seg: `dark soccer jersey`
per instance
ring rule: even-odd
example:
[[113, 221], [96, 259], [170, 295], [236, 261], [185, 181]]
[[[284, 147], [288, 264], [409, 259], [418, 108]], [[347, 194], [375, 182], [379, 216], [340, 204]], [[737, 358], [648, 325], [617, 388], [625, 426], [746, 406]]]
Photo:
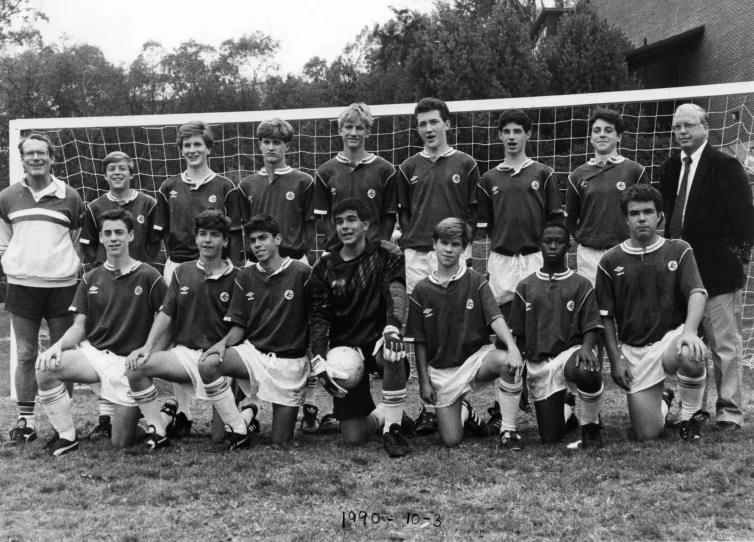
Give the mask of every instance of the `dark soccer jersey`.
[[491, 344], [489, 326], [496, 318], [503, 318], [485, 277], [472, 269], [468, 269], [462, 266], [457, 275], [444, 287], [433, 274], [418, 283], [409, 298], [409, 314], [405, 338], [406, 342], [426, 344], [428, 366], [439, 369], [451, 368], [461, 366], [465, 360], [485, 345]]
[[305, 355], [308, 344], [309, 313], [306, 298], [305, 286], [311, 270], [309, 266], [301, 262], [287, 258], [279, 270], [269, 275], [257, 264], [242, 269], [236, 277], [230, 307], [224, 320], [246, 328], [246, 339], [260, 351], [266, 353], [274, 353], [283, 358], [299, 358]]
[[608, 251], [600, 260], [596, 283], [597, 300], [601, 316], [616, 317], [619, 341], [632, 346], [644, 346], [658, 341], [669, 331], [683, 324], [686, 318], [688, 297], [695, 292], [706, 292], [699, 274], [692, 249], [685, 241], [659, 238], [657, 242], [647, 248], [646, 252], [630, 247], [628, 240]]
[[[304, 222], [317, 219], [314, 213], [314, 180], [306, 173], [288, 167], [283, 169], [275, 170], [272, 181], [270, 181], [265, 168], [241, 180], [239, 187], [242, 194], [245, 222], [256, 214], [267, 213], [276, 218], [281, 228], [282, 241], [278, 249], [281, 255], [299, 259], [307, 254], [312, 247], [306, 245]], [[249, 256], [253, 259], [253, 254]]]
[[[371, 216], [368, 234], [373, 243], [378, 244], [382, 238], [381, 231], [381, 220], [383, 215], [398, 213], [397, 181], [395, 168], [385, 160], [373, 154], [364, 159], [354, 168], [342, 154], [338, 154], [336, 157], [326, 162], [316, 171], [316, 181], [315, 214], [322, 216], [331, 215], [333, 205], [344, 199], [357, 198], [366, 204]], [[331, 251], [336, 245], [337, 235], [327, 242], [326, 249]]]
[[623, 157], [609, 159], [604, 166], [599, 164], [593, 159], [576, 169], [569, 177], [566, 198], [566, 216], [577, 222], [576, 239], [579, 244], [595, 249], [606, 250], [628, 239], [630, 234], [625, 218], [620, 209], [620, 200], [624, 190], [640, 182], [649, 183], [649, 177], [644, 167]]
[[556, 177], [553, 170], [549, 167], [532, 160], [527, 160], [518, 172], [503, 163], [485, 173], [479, 183], [478, 198], [479, 202], [478, 227], [491, 229], [490, 250], [509, 256], [521, 254], [529, 254], [539, 251], [538, 243], [541, 230], [547, 221], [548, 216], [562, 212]]
[[224, 211], [231, 220], [231, 231], [241, 231], [241, 214], [240, 193], [231, 180], [213, 173], [208, 179], [197, 186], [186, 178], [185, 173], [166, 180], [160, 187], [157, 197], [158, 209], [154, 229], [161, 233], [167, 230], [169, 234], [167, 248], [171, 262], [180, 263], [196, 260], [200, 257], [193, 230], [193, 219], [204, 210], [213, 209]]
[[78, 314], [86, 315], [85, 330], [88, 341], [98, 350], [108, 350], [119, 356], [125, 356], [144, 345], [147, 339], [156, 313], [159, 309], [167, 289], [165, 282], [158, 271], [145, 263], [138, 262], [134, 267], [123, 273], [117, 272], [107, 263], [85, 274], [79, 286], [70, 310]]
[[411, 216], [409, 226], [400, 239], [402, 249], [428, 250], [432, 249], [433, 243], [432, 235], [435, 227], [441, 220], [452, 217], [466, 221], [470, 220], [470, 207], [477, 204], [477, 186], [479, 182], [479, 170], [474, 159], [461, 151], [451, 149], [432, 163], [426, 150], [416, 154], [402, 163], [398, 172], [398, 185], [399, 207], [410, 211]]
[[573, 346], [582, 344], [586, 333], [602, 327], [593, 286], [587, 278], [568, 270], [550, 277], [538, 270], [521, 281], [516, 288], [516, 294], [512, 303], [508, 324], [512, 334], [525, 338], [525, 348], [524, 357], [531, 362], [547, 361]]
[[176, 269], [160, 310], [172, 318], [174, 325], [174, 343], [190, 348], [205, 350], [216, 343], [225, 336], [232, 326], [224, 318], [228, 310], [238, 270], [227, 260], [228, 267], [223, 274], [208, 277], [200, 260], [180, 264]]
[[396, 282], [405, 286], [405, 259], [399, 251], [394, 253], [379, 245], [374, 245], [368, 239], [365, 252], [353, 260], [344, 261], [338, 252], [332, 252], [321, 257], [314, 265], [307, 286], [310, 314], [311, 349], [314, 355], [325, 355], [328, 347], [345, 346], [357, 347], [373, 343], [380, 338], [385, 326], [389, 323], [400, 328], [405, 315], [398, 314], [389, 289], [391, 283]]
[[97, 263], [103, 263], [106, 259], [106, 253], [104, 247], [100, 245], [99, 239], [100, 227], [100, 217], [106, 211], [123, 208], [133, 214], [134, 224], [134, 238], [129, 245], [129, 253], [131, 257], [137, 260], [152, 264], [147, 251], [150, 244], [154, 242], [159, 242], [160, 236], [154, 229], [156, 213], [156, 199], [133, 189], [132, 196], [128, 201], [121, 203], [114, 199], [109, 192], [88, 204], [80, 240], [82, 244], [95, 248], [97, 252]]

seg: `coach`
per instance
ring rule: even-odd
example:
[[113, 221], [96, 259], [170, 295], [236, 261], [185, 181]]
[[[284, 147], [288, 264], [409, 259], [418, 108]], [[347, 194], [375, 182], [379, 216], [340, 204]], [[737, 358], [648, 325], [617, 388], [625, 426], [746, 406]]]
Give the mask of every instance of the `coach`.
[[743, 423], [742, 356], [742, 289], [747, 281], [743, 266], [749, 263], [754, 233], [754, 209], [752, 195], [744, 168], [736, 158], [712, 148], [707, 141], [709, 129], [705, 110], [693, 104], [685, 104], [678, 107], [673, 118], [672, 128], [682, 152], [663, 162], [660, 173], [660, 187], [663, 194], [667, 238], [684, 238], [693, 248], [701, 277], [709, 295], [702, 322], [713, 359], [718, 397], [716, 407], [716, 431], [740, 429]]
[[44, 135], [32, 133], [19, 144], [25, 175], [21, 180], [0, 192], [0, 253], [3, 269], [7, 276], [8, 286], [5, 308], [10, 313], [17, 344], [18, 364], [14, 373], [18, 399], [18, 418], [16, 426], [10, 432], [10, 445], [24, 444], [37, 439], [34, 427], [34, 409], [37, 386], [35, 371], [40, 327], [42, 318], [46, 319], [52, 344], [58, 341], [72, 324], [72, 314], [69, 309], [77, 289], [77, 277], [81, 261], [78, 241], [85, 207], [76, 191], [52, 175], [53, 153], [52, 141]]

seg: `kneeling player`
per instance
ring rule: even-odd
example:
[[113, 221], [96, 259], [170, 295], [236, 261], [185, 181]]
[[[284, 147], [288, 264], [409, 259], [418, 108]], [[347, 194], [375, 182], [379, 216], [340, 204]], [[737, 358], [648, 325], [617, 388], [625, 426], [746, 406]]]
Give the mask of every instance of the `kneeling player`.
[[[307, 287], [310, 310], [310, 325], [312, 358], [312, 372], [334, 398], [334, 415], [340, 422], [340, 430], [347, 444], [358, 445], [363, 444], [377, 428], [384, 423], [383, 442], [390, 457], [401, 457], [411, 451], [404, 439], [401, 426], [404, 419], [408, 367], [405, 358], [405, 351], [400, 331], [406, 311], [405, 266], [403, 255], [400, 250], [386, 242], [377, 246], [367, 238], [370, 216], [362, 200], [351, 198], [335, 203], [332, 213], [340, 243], [315, 263]], [[328, 373], [325, 358], [329, 347], [346, 346], [361, 350], [365, 368], [364, 375], [360, 382], [348, 392], [336, 384]], [[371, 397], [369, 373], [382, 373], [383, 403], [376, 407]]]
[[[151, 431], [145, 441], [147, 452], [170, 446], [167, 430], [178, 418], [167, 402], [161, 411], [153, 378], [159, 378], [182, 385], [187, 394], [207, 400], [198, 365], [203, 352], [222, 339], [231, 326], [223, 320], [229, 306], [237, 270], [230, 261], [222, 259], [222, 249], [228, 245], [230, 221], [222, 211], [208, 210], [199, 214], [194, 220], [195, 236], [200, 255], [199, 260], [179, 264], [175, 270], [162, 306], [144, 345], [127, 357], [127, 374], [133, 398], [142, 410]], [[159, 340], [167, 344], [174, 340], [175, 346], [170, 351], [156, 352]]]
[[[238, 410], [232, 393], [224, 376], [234, 377], [245, 393], [273, 403], [272, 443], [280, 444], [292, 441], [299, 408], [303, 403], [309, 371], [309, 363], [306, 354], [309, 321], [305, 293], [305, 286], [311, 270], [307, 264], [279, 255], [279, 248], [282, 238], [278, 222], [269, 214], [261, 214], [253, 217], [245, 226], [246, 235], [257, 262], [239, 272], [236, 278], [230, 306], [226, 319], [234, 324], [224, 339], [205, 353], [199, 367], [207, 395], [230, 430], [223, 444], [228, 450], [249, 446], [251, 441], [245, 421]], [[235, 345], [242, 341], [243, 343], [226, 350], [227, 346]]]
[[566, 263], [570, 236], [565, 224], [552, 222], [544, 226], [540, 236], [540, 244], [543, 260], [542, 268], [524, 279], [517, 285], [508, 323], [513, 333], [523, 343], [528, 371], [528, 384], [535, 407], [540, 436], [543, 443], [558, 443], [564, 438], [566, 431], [566, 419], [564, 415], [564, 398], [567, 387], [582, 400], [581, 421], [582, 437], [581, 444], [583, 448], [602, 446], [599, 422], [603, 386], [600, 360], [595, 356], [594, 349], [602, 327], [592, 284], [588, 279], [568, 269]]
[[[516, 345], [484, 276], [460, 263], [461, 256], [471, 241], [471, 228], [460, 219], [448, 218], [437, 224], [432, 235], [439, 268], [417, 284], [410, 297], [409, 318], [405, 341], [415, 343], [421, 399], [435, 406], [439, 432], [445, 446], [452, 447], [461, 443], [464, 426], [481, 436], [487, 433], [486, 429], [473, 412], [470, 404], [465, 398], [477, 382], [488, 382], [498, 379], [512, 383], [520, 379], [522, 361]], [[489, 327], [507, 348], [507, 352], [496, 349], [490, 340]]]
[[626, 190], [621, 200], [621, 210], [627, 218], [631, 238], [608, 251], [600, 260], [596, 285], [597, 299], [605, 331], [605, 344], [611, 364], [612, 379], [627, 392], [630, 419], [636, 437], [641, 441], [657, 438], [662, 431], [670, 401], [663, 398], [663, 385], [666, 375], [676, 374], [682, 403], [680, 434], [683, 440], [691, 442], [698, 441], [704, 416], [701, 410], [706, 373], [706, 347], [697, 334], [707, 296], [700, 277], [692, 249], [685, 241], [664, 239], [655, 234], [662, 217], [662, 196], [654, 187], [638, 183]]
[[101, 397], [115, 404], [111, 441], [117, 446], [124, 447], [133, 443], [139, 411], [129, 393], [128, 381], [125, 375], [125, 356], [145, 340], [166, 291], [166, 284], [157, 270], [129, 257], [129, 244], [133, 237], [133, 218], [128, 211], [118, 209], [104, 212], [100, 218], [100, 242], [105, 248], [107, 258], [105, 264], [85, 274], [79, 285], [71, 310], [77, 314], [74, 323], [61, 339], [38, 357], [36, 371], [40, 400], [55, 431], [54, 437], [46, 445], [51, 456], [59, 456], [78, 450], [79, 446], [71, 413], [71, 400], [64, 386], [66, 382], [86, 383], [101, 389]]

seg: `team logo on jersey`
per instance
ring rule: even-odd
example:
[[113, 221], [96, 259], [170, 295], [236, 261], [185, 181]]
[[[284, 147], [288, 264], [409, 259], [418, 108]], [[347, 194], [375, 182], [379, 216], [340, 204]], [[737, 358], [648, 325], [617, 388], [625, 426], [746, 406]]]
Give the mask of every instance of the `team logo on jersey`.
[[614, 269], [614, 270], [617, 276], [623, 275], [624, 273], [624, 268], [621, 266], [618, 267]]
[[185, 295], [188, 294], [189, 290], [188, 286], [184, 286], [180, 288], [180, 291], [181, 295]]
[[331, 187], [331, 194], [335, 195], [336, 193], [336, 189], [335, 187]]
[[228, 301], [230, 297], [228, 293], [226, 292], [222, 292], [220, 295], [220, 300], [225, 303], [226, 302]]
[[253, 198], [254, 197], [250, 195], [249, 197], [248, 195], [248, 199], [249, 203], [252, 203]]
[[468, 299], [467, 301], [466, 308], [470, 310], [471, 309], [473, 309], [474, 305], [474, 303], [472, 299]]
[[675, 271], [678, 267], [678, 265], [676, 261], [670, 261], [668, 264], [668, 269], [671, 271]]
[[493, 195], [497, 195], [499, 191], [499, 188], [497, 186], [493, 186], [492, 189], [492, 193]]
[[413, 184], [414, 184], [418, 182], [418, 176], [412, 176], [409, 180], [410, 183]]
[[211, 203], [215, 203], [217, 202], [217, 198], [216, 195], [211, 195], [208, 199], [209, 202]]
[[370, 189], [367, 193], [368, 197], [371, 199], [373, 199], [376, 195], [376, 193], [374, 189]]
[[294, 295], [294, 292], [291, 290], [287, 290], [284, 294], [284, 296], [286, 300], [290, 300], [293, 299]]
[[539, 182], [537, 181], [533, 181], [531, 185], [534, 190], [538, 190], [540, 186]]
[[526, 302], [525, 303], [525, 311], [530, 311], [532, 307], [532, 303]]
[[568, 301], [566, 306], [567, 310], [572, 312], [574, 310], [575, 306], [575, 305], [574, 301], [570, 300], [572, 301]]
[[433, 316], [433, 312], [431, 308], [428, 308], [423, 311], [423, 313], [425, 318], [429, 318], [429, 317]]
[[143, 292], [143, 290], [141, 286], [137, 286], [134, 291], [134, 294], [138, 296], [139, 295]]
[[622, 191], [625, 190], [626, 186], [624, 182], [618, 182], [616, 185], [617, 189]]
[[290, 191], [286, 193], [286, 199], [290, 201], [292, 201], [293, 200], [295, 196], [293, 192], [291, 191]]
[[141, 224], [144, 224], [145, 222], [145, 217], [143, 215], [139, 215], [137, 218], [137, 222]]
[[457, 184], [459, 184], [461, 180], [461, 178], [459, 174], [454, 174], [452, 177], [452, 181]]
[[170, 198], [174, 198], [177, 197], [178, 194], [177, 191], [173, 190], [171, 190], [170, 194]]
[[247, 292], [246, 295], [247, 301], [252, 301], [254, 298], [254, 292]]
[[89, 294], [97, 294], [98, 292], [98, 287], [94, 285], [89, 288]]

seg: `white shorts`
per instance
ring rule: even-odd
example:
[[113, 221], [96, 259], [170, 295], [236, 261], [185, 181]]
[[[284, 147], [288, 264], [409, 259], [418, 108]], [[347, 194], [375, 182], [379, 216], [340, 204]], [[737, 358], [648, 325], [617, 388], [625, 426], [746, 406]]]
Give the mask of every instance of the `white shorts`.
[[599, 261], [607, 251], [607, 249], [605, 250], [589, 248], [582, 245], [578, 245], [576, 253], [577, 259], [577, 273], [590, 280], [593, 286], [596, 284], [596, 279]]
[[[406, 248], [404, 253], [406, 268], [406, 286], [407, 294], [411, 294], [416, 285], [423, 279], [428, 277], [431, 272], [436, 272], [438, 268], [437, 258], [435, 250], [422, 251]], [[472, 257], [472, 243], [470, 243], [462, 254], [460, 264], [466, 266], [466, 260]]]
[[498, 306], [512, 301], [515, 294], [515, 289], [520, 281], [540, 269], [543, 265], [543, 259], [541, 251], [527, 255], [506, 256], [495, 252], [490, 252], [487, 264], [487, 268], [489, 276], [489, 284]]
[[130, 388], [126, 373], [125, 356], [118, 356], [107, 350], [100, 350], [92, 346], [87, 340], [81, 343], [80, 350], [86, 357], [99, 376], [100, 382], [90, 385], [95, 393], [105, 399], [115, 404], [130, 407], [137, 406], [130, 394]]
[[537, 401], [545, 400], [552, 395], [569, 387], [573, 393], [577, 392], [575, 386], [569, 386], [564, 375], [564, 369], [567, 362], [574, 353], [581, 348], [581, 345], [576, 345], [562, 352], [557, 356], [546, 361], [536, 362], [527, 361], [527, 384], [531, 399], [536, 402]]
[[634, 379], [630, 390], [625, 393], [630, 394], [647, 389], [665, 380], [667, 376], [662, 361], [665, 353], [671, 342], [682, 334], [683, 324], [676, 329], [667, 332], [660, 341], [641, 347], [632, 346], [621, 344], [620, 349], [629, 364]]
[[164, 266], [163, 277], [167, 285], [169, 286], [172, 280], [173, 275], [175, 271], [180, 264], [174, 262], [169, 259], [167, 259]]
[[191, 384], [175, 384], [184, 388], [186, 392], [199, 399], [205, 400], [209, 400], [206, 394], [203, 382], [200, 375], [198, 367], [199, 360], [204, 351], [200, 349], [191, 349], [181, 345], [170, 348], [169, 352], [175, 355], [181, 363], [191, 379]]
[[256, 390], [259, 399], [284, 406], [298, 407], [304, 404], [306, 388], [310, 370], [310, 365], [307, 357], [297, 358], [280, 358], [273, 354], [264, 354], [255, 348], [248, 340], [234, 348], [246, 366], [250, 378], [237, 380], [240, 387], [248, 396], [253, 397]]
[[447, 408], [474, 389], [477, 374], [487, 353], [495, 349], [494, 344], [484, 346], [471, 356], [459, 367], [443, 369], [428, 368], [430, 382], [435, 390], [437, 400], [435, 408]]

